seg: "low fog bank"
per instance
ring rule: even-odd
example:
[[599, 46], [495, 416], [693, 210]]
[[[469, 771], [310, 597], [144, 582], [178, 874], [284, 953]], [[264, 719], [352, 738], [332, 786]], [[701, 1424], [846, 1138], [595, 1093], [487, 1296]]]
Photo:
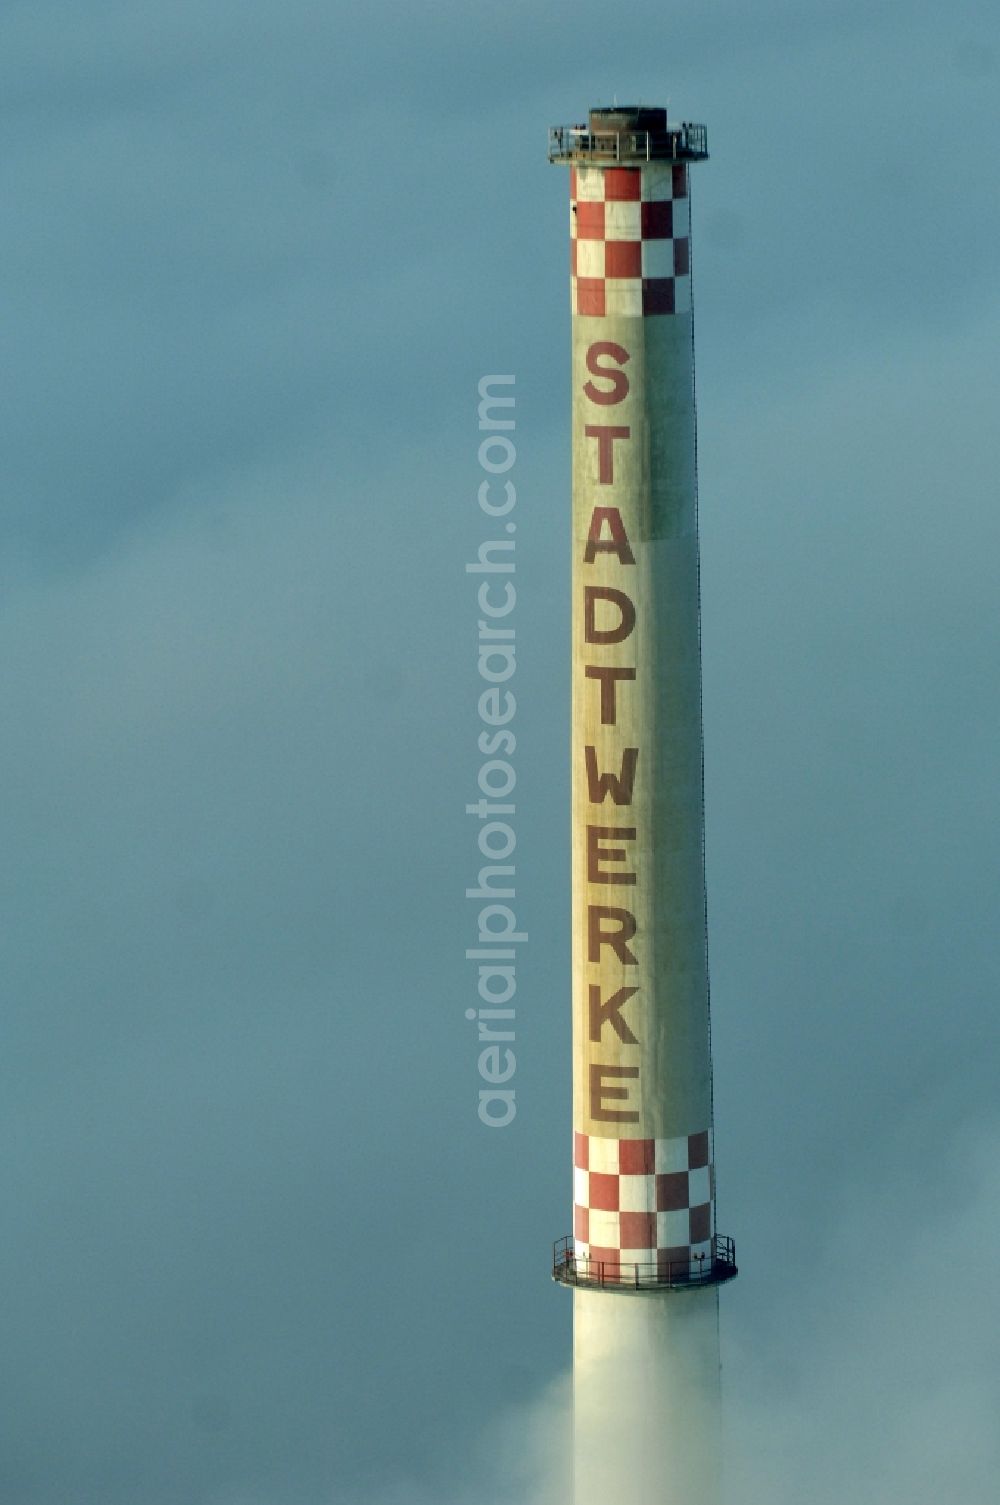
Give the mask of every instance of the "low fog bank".
[[[964, 1145], [963, 1160], [946, 1180], [935, 1174], [874, 1189], [871, 1180], [844, 1197], [836, 1236], [808, 1254], [810, 1280], [795, 1279], [787, 1308], [763, 1342], [730, 1298], [737, 1288], [723, 1294], [725, 1505], [844, 1505], [937, 1505], [944, 1499], [977, 1505], [993, 1502], [1000, 1463], [999, 1303], [987, 1269], [1000, 1227], [1000, 1123], [964, 1124], [954, 1143]], [[376, 1497], [334, 1495], [351, 1505], [569, 1505], [570, 1378], [568, 1374], [534, 1400], [486, 1423], [468, 1458], [453, 1462], [453, 1493], [443, 1494], [440, 1486], [404, 1479]], [[641, 1484], [651, 1502], [670, 1502], [669, 1482], [654, 1472]], [[752, 1272], [743, 1269], [742, 1313], [753, 1308]], [[251, 1505], [235, 1497], [212, 1505]]]

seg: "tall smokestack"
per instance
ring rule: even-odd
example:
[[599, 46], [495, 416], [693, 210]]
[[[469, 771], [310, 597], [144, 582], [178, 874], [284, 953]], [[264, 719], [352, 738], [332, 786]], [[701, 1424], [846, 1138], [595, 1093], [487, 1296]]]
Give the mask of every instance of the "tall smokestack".
[[573, 449], [573, 610], [572, 713], [574, 1182], [573, 1235], [555, 1245], [554, 1277], [574, 1291], [575, 1505], [716, 1505], [720, 1494], [718, 1285], [736, 1274], [734, 1244], [717, 1233], [705, 887], [698, 538], [689, 165], [708, 156], [702, 126], [669, 127], [664, 109], [615, 108], [591, 110], [588, 126], [552, 129], [548, 157], [570, 165]]

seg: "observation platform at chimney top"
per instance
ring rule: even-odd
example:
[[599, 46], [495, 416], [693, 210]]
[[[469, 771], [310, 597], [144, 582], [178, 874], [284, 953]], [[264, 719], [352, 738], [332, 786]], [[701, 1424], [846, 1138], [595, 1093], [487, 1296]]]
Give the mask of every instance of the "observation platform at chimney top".
[[689, 1289], [724, 1283], [738, 1275], [733, 1238], [717, 1235], [711, 1240], [711, 1254], [689, 1258], [651, 1262], [635, 1262], [622, 1259], [598, 1259], [576, 1254], [573, 1237], [567, 1236], [557, 1241], [553, 1248], [553, 1280], [565, 1285], [613, 1290], [619, 1292]]
[[612, 163], [635, 164], [647, 161], [696, 161], [708, 159], [707, 128], [703, 125], [686, 122], [668, 127], [666, 109], [659, 108], [617, 107], [590, 110], [588, 125], [555, 126], [549, 129], [548, 157], [550, 162], [565, 162], [600, 165]]

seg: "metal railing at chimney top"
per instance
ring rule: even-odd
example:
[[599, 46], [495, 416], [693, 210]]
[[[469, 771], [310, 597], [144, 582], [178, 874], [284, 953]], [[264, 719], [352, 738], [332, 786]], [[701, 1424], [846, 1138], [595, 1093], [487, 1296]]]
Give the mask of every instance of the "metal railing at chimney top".
[[687, 123], [655, 134], [646, 131], [592, 132], [585, 126], [558, 126], [549, 129], [548, 158], [552, 161], [588, 156], [616, 161], [701, 159], [707, 156], [707, 128], [703, 125]]

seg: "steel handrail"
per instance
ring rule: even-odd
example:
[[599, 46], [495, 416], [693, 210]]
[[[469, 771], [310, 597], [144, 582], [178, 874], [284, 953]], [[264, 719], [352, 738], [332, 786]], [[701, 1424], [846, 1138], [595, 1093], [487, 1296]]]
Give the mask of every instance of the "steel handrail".
[[703, 125], [685, 123], [661, 132], [635, 131], [609, 132], [591, 132], [587, 126], [560, 126], [549, 128], [549, 161], [588, 156], [634, 161], [668, 158], [674, 160], [707, 158], [707, 128]]
[[555, 1243], [553, 1253], [553, 1278], [563, 1284], [622, 1289], [664, 1289], [702, 1286], [721, 1283], [735, 1277], [738, 1272], [734, 1239], [716, 1234], [711, 1241], [710, 1254], [666, 1263], [620, 1260], [596, 1260], [587, 1255], [576, 1255], [574, 1238], [567, 1236]]

